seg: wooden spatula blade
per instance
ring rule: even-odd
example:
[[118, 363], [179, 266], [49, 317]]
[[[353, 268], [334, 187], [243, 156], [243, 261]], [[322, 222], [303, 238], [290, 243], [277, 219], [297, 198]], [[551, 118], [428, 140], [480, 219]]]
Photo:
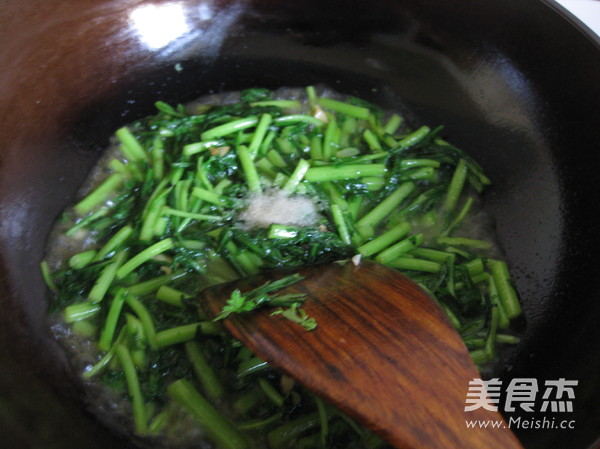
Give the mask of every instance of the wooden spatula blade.
[[[306, 293], [307, 299], [301, 307], [319, 323], [315, 330], [309, 331], [280, 317], [270, 315], [271, 311], [262, 310], [255, 313], [233, 316], [225, 321], [226, 328], [257, 355], [363, 423], [396, 447], [404, 449], [509, 449], [522, 447], [498, 413], [482, 408], [468, 412], [464, 411], [469, 381], [480, 377], [460, 337], [439, 306], [416, 285], [393, 269], [368, 262], [359, 266], [334, 264], [311, 267], [300, 271], [306, 279], [285, 289], [280, 293]], [[208, 290], [203, 300], [214, 314], [219, 313], [232, 286]], [[466, 420], [486, 420], [503, 421], [499, 429], [466, 428]]]

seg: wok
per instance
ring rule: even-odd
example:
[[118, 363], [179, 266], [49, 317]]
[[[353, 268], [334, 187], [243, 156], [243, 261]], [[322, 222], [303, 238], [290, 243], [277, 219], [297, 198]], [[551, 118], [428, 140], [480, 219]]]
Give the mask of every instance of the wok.
[[[117, 433], [89, 412], [77, 374], [72, 372], [63, 351], [51, 337], [45, 316], [48, 299], [38, 269], [50, 228], [61, 210], [73, 200], [77, 189], [116, 128], [152, 111], [154, 101], [185, 102], [205, 93], [259, 86], [274, 87], [325, 83], [342, 92], [358, 95], [384, 106], [406, 110], [415, 123], [445, 124], [444, 135], [477, 158], [495, 184], [485, 195], [485, 207], [492, 216], [524, 306], [522, 343], [504, 353], [493, 375], [506, 382], [518, 378], [578, 380], [573, 412], [549, 414], [549, 418], [574, 420], [574, 429], [516, 430], [527, 448], [588, 448], [600, 435], [600, 295], [597, 288], [600, 221], [594, 211], [600, 198], [597, 173], [600, 168], [600, 48], [598, 40], [576, 28], [556, 4], [530, 0], [437, 1], [433, 0], [320, 0], [274, 1], [181, 0], [172, 2], [129, 0], [1, 1], [0, 18], [0, 235], [0, 446], [7, 448], [127, 448], [136, 444], [130, 436]], [[522, 411], [524, 420], [534, 416]]]

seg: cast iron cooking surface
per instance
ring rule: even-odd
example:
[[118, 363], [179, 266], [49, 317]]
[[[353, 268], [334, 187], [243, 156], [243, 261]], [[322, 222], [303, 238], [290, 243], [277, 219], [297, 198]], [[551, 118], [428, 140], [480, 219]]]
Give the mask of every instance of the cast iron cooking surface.
[[346, 0], [252, 1], [176, 0], [188, 15], [188, 34], [160, 47], [143, 38], [132, 26], [129, 13], [151, 2], [128, 0], [1, 1], [0, 94], [0, 260], [0, 445], [7, 448], [127, 448], [135, 444], [130, 435], [118, 435], [87, 410], [81, 386], [61, 350], [50, 336], [45, 317], [47, 298], [38, 269], [50, 227], [62, 209], [74, 199], [75, 191], [105, 146], [112, 130], [152, 111], [154, 101], [185, 102], [205, 93], [258, 86], [275, 87], [325, 83], [338, 90], [363, 97], [385, 106], [405, 109], [415, 123], [445, 124], [445, 135], [477, 158], [495, 183], [486, 195], [485, 207], [494, 219], [523, 301], [525, 334], [522, 343], [506, 354], [494, 374], [506, 382], [517, 377], [579, 380], [573, 412], [564, 417], [575, 421], [575, 430], [540, 429], [518, 432], [527, 448], [585, 448], [597, 438], [600, 415], [600, 303], [596, 286], [599, 219], [593, 212], [600, 197], [597, 183], [600, 112], [600, 45], [543, 2], [504, 0], [411, 1], [407, 0], [353, 1]]

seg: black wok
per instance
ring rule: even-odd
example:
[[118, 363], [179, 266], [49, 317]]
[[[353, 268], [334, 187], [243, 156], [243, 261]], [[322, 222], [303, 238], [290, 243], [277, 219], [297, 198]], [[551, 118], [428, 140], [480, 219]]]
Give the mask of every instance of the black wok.
[[[518, 434], [527, 448], [586, 449], [600, 436], [600, 295], [598, 291], [600, 243], [598, 218], [600, 155], [600, 46], [598, 40], [577, 29], [555, 4], [529, 0], [377, 0], [219, 1], [183, 0], [168, 3], [188, 13], [187, 20], [169, 29], [169, 14], [159, 14], [159, 22], [148, 25], [130, 13], [165, 3], [128, 0], [7, 0], [0, 2], [0, 282], [0, 446], [4, 448], [126, 448], [134, 444], [129, 436], [116, 434], [87, 410], [82, 389], [59, 346], [51, 338], [45, 318], [47, 297], [38, 269], [50, 227], [101, 153], [113, 129], [152, 111], [154, 100], [184, 102], [207, 92], [262, 86], [324, 84], [387, 106], [405, 108], [416, 123], [445, 124], [445, 136], [477, 157], [495, 184], [485, 196], [485, 207], [493, 217], [524, 304], [523, 342], [505, 354], [494, 375], [506, 382], [518, 378], [578, 380], [573, 412], [551, 413], [546, 417], [574, 421], [574, 429], [519, 429]], [[523, 420], [533, 416], [522, 411]]]

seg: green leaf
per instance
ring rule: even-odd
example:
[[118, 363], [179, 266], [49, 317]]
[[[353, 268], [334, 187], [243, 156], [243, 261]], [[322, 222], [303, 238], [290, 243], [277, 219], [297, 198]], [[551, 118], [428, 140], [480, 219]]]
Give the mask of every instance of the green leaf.
[[246, 296], [242, 295], [240, 291], [236, 289], [232, 293], [226, 304], [223, 308], [220, 314], [216, 317], [214, 321], [220, 320], [225, 318], [234, 313], [239, 313], [251, 310], [254, 308], [254, 304], [250, 302]]
[[237, 289], [232, 292], [221, 312], [213, 321], [223, 320], [233, 313], [244, 313], [252, 311], [268, 305], [285, 307], [297, 304], [305, 299], [305, 294], [272, 295], [273, 292], [287, 287], [303, 279], [302, 275], [295, 274], [273, 281], [269, 281], [258, 287], [243, 294]]
[[291, 306], [285, 309], [284, 308], [280, 308], [274, 311], [271, 315], [280, 315], [289, 320], [300, 325], [305, 329], [309, 331], [313, 330], [317, 327], [317, 323], [315, 319], [311, 317], [309, 317], [305, 310], [300, 308], [300, 303], [293, 303]]

